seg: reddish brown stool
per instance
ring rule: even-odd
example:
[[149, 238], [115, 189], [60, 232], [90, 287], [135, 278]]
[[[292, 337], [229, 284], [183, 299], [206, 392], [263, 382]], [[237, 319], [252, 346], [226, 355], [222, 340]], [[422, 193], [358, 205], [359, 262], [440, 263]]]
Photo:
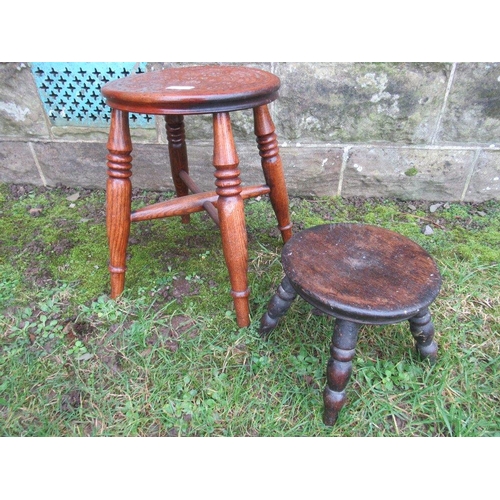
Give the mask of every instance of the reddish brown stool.
[[434, 362], [437, 355], [437, 345], [434, 339], [434, 329], [428, 307], [438, 295], [441, 284], [441, 277], [435, 262], [425, 250], [413, 241], [395, 232], [374, 226], [359, 224], [333, 224], [317, 226], [297, 233], [283, 246], [282, 261], [285, 276], [261, 320], [260, 333], [266, 337], [275, 328], [280, 318], [286, 313], [297, 294], [320, 311], [335, 318], [335, 324], [330, 349], [331, 356], [327, 366], [327, 384], [323, 392], [324, 406], [323, 422], [327, 425], [333, 425], [346, 401], [345, 389], [350, 378], [359, 329], [362, 324], [390, 324], [408, 320], [420, 356]]
[[[168, 69], [130, 76], [107, 83], [102, 89], [102, 93], [112, 110], [108, 147], [107, 216], [107, 227], [110, 252], [111, 297], [116, 298], [124, 289], [126, 265], [126, 252], [131, 222], [181, 215], [182, 222], [189, 223], [189, 214], [205, 210], [220, 227], [223, 251], [229, 274], [238, 326], [249, 326], [249, 292], [247, 275], [248, 253], [243, 199], [268, 194], [277, 219], [284, 243], [291, 237], [288, 197], [275, 129], [267, 104], [277, 99], [280, 82], [278, 77], [268, 72], [253, 68], [229, 66], [197, 66]], [[165, 116], [171, 170], [177, 198], [159, 203], [131, 212], [132, 141], [130, 136], [128, 116], [130, 112]], [[213, 114], [214, 140], [213, 164], [216, 190], [202, 193], [189, 173], [183, 116], [194, 114]], [[242, 187], [240, 178], [239, 161], [234, 142], [229, 112], [253, 108], [254, 126], [265, 182], [261, 185]]]

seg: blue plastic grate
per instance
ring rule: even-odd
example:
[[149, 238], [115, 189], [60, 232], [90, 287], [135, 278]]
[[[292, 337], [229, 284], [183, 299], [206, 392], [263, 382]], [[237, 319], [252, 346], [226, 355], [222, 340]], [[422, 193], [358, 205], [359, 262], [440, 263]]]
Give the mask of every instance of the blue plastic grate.
[[[106, 104], [100, 92], [101, 87], [108, 81], [123, 77], [133, 73], [144, 73], [146, 63], [127, 63], [119, 62], [107, 63], [41, 62], [31, 64], [31, 69], [34, 76], [41, 100], [51, 123], [55, 126], [65, 126], [108, 127], [110, 120], [110, 109]], [[154, 127], [154, 118], [149, 115], [138, 115], [130, 113], [130, 126]]]

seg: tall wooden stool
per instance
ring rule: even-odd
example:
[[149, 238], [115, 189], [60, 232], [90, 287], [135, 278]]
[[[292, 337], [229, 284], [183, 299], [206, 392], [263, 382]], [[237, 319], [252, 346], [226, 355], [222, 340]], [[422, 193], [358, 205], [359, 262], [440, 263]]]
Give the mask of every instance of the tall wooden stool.
[[438, 295], [441, 284], [440, 273], [434, 261], [427, 252], [413, 241], [395, 232], [374, 226], [359, 224], [333, 224], [317, 226], [297, 233], [283, 246], [282, 261], [285, 276], [261, 320], [260, 332], [264, 337], [269, 334], [289, 308], [297, 294], [316, 308], [336, 319], [330, 349], [331, 356], [327, 365], [327, 384], [323, 392], [324, 406], [323, 422], [333, 426], [346, 400], [345, 389], [351, 374], [359, 328], [363, 324], [390, 324], [408, 320], [411, 332], [416, 342], [416, 347], [422, 358], [427, 358], [432, 362], [436, 361], [437, 345], [433, 339], [434, 329], [428, 307]]
[[[228, 269], [238, 326], [249, 326], [249, 292], [247, 274], [248, 254], [243, 199], [269, 194], [284, 243], [291, 237], [288, 197], [275, 129], [267, 105], [278, 97], [280, 81], [277, 76], [258, 69], [228, 66], [195, 66], [169, 69], [130, 76], [110, 82], [102, 87], [102, 93], [112, 110], [108, 144], [107, 227], [110, 252], [111, 297], [116, 298], [124, 289], [127, 245], [131, 222], [181, 215], [183, 223], [189, 223], [189, 214], [205, 209], [220, 227], [223, 251]], [[171, 170], [177, 198], [159, 203], [131, 212], [132, 141], [130, 136], [128, 116], [130, 112], [165, 116]], [[213, 164], [215, 168], [215, 191], [201, 192], [189, 174], [183, 116], [193, 114], [213, 114], [214, 144]], [[234, 143], [229, 112], [253, 108], [254, 128], [265, 181], [262, 185], [241, 187], [239, 161]]]

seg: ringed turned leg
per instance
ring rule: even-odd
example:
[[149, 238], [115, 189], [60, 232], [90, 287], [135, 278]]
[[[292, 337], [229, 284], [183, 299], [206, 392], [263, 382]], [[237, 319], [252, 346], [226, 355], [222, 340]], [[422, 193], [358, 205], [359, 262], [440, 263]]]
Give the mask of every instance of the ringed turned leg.
[[275, 294], [269, 302], [267, 312], [263, 315], [261, 319], [259, 332], [262, 337], [266, 338], [269, 334], [276, 326], [280, 318], [287, 312], [291, 305], [297, 294], [287, 277], [285, 275]]
[[255, 133], [261, 158], [261, 162], [264, 175], [266, 182], [270, 189], [269, 197], [278, 222], [278, 227], [281, 232], [283, 241], [286, 243], [292, 235], [292, 224], [290, 220], [288, 195], [285, 180], [274, 123], [271, 118], [267, 105], [263, 105], [253, 109]]
[[416, 347], [422, 359], [428, 359], [432, 363], [436, 362], [438, 348], [437, 344], [434, 340], [434, 327], [428, 307], [422, 310], [415, 316], [409, 319], [410, 327], [411, 332], [416, 342]]
[[247, 239], [243, 201], [241, 194], [239, 160], [236, 152], [229, 113], [214, 113], [214, 152], [213, 163], [216, 169], [215, 174], [216, 192], [219, 196], [217, 204], [222, 242], [223, 251], [227, 266], [231, 285], [231, 294], [233, 298], [238, 327], [246, 327], [250, 324], [249, 311], [249, 291], [247, 277], [248, 258]]
[[117, 298], [124, 290], [126, 263], [126, 251], [130, 232], [131, 214], [131, 160], [132, 145], [129, 128], [128, 113], [113, 108], [111, 119], [109, 138], [107, 145], [108, 152], [107, 159], [108, 172], [107, 189], [107, 203], [106, 212], [107, 230], [110, 256], [109, 267], [111, 275], [111, 298]]
[[339, 412], [345, 404], [346, 400], [345, 389], [352, 371], [352, 361], [354, 357], [358, 333], [360, 325], [349, 321], [336, 319], [330, 350], [330, 358], [327, 365], [327, 384], [323, 392], [324, 406], [323, 422], [329, 426], [333, 426], [337, 419]]
[[[187, 150], [185, 139], [184, 119], [183, 115], [166, 115], [165, 120], [168, 143], [169, 156], [173, 182], [176, 192], [177, 197], [185, 196], [189, 194], [188, 188], [181, 178], [180, 173], [182, 170], [189, 174]], [[190, 218], [189, 214], [181, 215], [181, 222], [186, 224], [190, 222]]]

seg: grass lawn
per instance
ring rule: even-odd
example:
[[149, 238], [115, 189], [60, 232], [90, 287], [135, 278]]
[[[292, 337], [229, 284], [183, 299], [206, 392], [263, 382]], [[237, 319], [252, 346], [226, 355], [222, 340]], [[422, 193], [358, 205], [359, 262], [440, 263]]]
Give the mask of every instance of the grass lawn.
[[[280, 262], [281, 242], [268, 199], [246, 201], [252, 324], [249, 328], [237, 329], [218, 229], [205, 214], [194, 214], [188, 226], [174, 218], [133, 224], [130, 241], [126, 291], [117, 301], [110, 300], [104, 211], [106, 195], [101, 191], [0, 185], [0, 436], [8, 436], [401, 436], [500, 436], [500, 202], [442, 204], [431, 211], [429, 202], [370, 199], [290, 199], [295, 230], [332, 222], [365, 222], [395, 230], [419, 243], [434, 256], [443, 276], [443, 289], [431, 309], [439, 348], [436, 366], [418, 360], [407, 323], [388, 326], [363, 326], [347, 391], [348, 401], [333, 429], [322, 425], [322, 392], [333, 322], [327, 317], [315, 315], [308, 304], [298, 299], [266, 342], [258, 336], [258, 322], [282, 277]], [[170, 193], [134, 192], [134, 208], [166, 198]], [[421, 231], [426, 225], [434, 231], [428, 236]]]

